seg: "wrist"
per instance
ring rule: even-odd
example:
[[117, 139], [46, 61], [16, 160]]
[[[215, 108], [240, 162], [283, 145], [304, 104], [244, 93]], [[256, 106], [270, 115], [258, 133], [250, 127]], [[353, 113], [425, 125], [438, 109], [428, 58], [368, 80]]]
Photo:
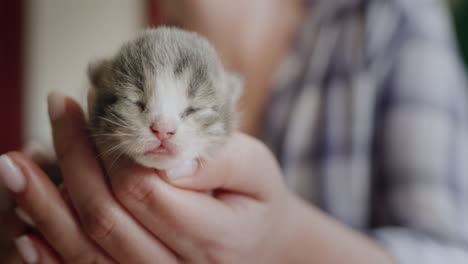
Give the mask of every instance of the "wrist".
[[299, 198], [291, 194], [289, 212], [290, 216], [288, 218], [285, 238], [283, 241], [283, 250], [278, 251], [283, 255], [278, 258], [282, 260], [277, 263], [303, 264], [315, 262], [320, 263], [365, 263], [388, 264], [395, 263], [384, 247], [377, 242], [343, 225]]
[[288, 192], [288, 196], [286, 208], [287, 208], [287, 212], [285, 213], [284, 232], [279, 238], [282, 244], [280, 250], [276, 251], [280, 254], [277, 258], [277, 263], [288, 263], [292, 264], [301, 263], [309, 263], [313, 258], [312, 249], [308, 249], [309, 240], [313, 240], [313, 234], [311, 230], [312, 227], [309, 221], [311, 208], [307, 205], [299, 198], [295, 194]]

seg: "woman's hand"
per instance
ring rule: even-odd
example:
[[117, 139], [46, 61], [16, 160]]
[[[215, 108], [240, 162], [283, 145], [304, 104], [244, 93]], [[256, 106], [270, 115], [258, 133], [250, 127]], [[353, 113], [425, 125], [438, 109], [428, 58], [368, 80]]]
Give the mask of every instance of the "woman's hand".
[[[13, 240], [27, 230], [27, 226], [25, 223], [30, 221], [24, 213], [21, 208], [15, 206], [13, 198], [4, 184], [0, 182], [0, 263], [9, 264], [16, 264], [23, 263], [15, 248], [15, 244], [21, 243], [22, 240], [15, 241]], [[22, 148], [21, 152], [45, 171], [52, 171], [54, 167], [50, 159], [44, 152], [40, 145], [29, 143]], [[2, 172], [5, 167], [0, 167], [0, 178], [3, 177]]]
[[262, 144], [250, 137], [240, 134], [235, 134], [218, 154], [192, 173], [195, 166], [189, 163], [176, 171], [159, 172], [159, 177], [153, 170], [121, 163], [109, 170], [111, 183], [115, 196], [137, 221], [176, 253], [183, 263], [287, 263], [280, 260], [284, 254], [289, 236], [294, 226], [291, 220], [292, 213], [290, 210], [291, 200], [282, 183], [278, 166], [270, 153]]
[[9, 153], [1, 158], [1, 178], [14, 195], [18, 204], [29, 216], [39, 234], [29, 234], [20, 238], [20, 250], [26, 257], [27, 263], [116, 263], [177, 263], [177, 258], [170, 250], [136, 221], [115, 199], [108, 186], [106, 178], [86, 133], [85, 122], [81, 108], [72, 100], [56, 95], [50, 97], [50, 115], [53, 129], [56, 151], [67, 191], [62, 195], [49, 179], [46, 174], [29, 159], [20, 153]]
[[380, 245], [345, 227], [320, 212], [296, 199], [285, 190], [277, 164], [268, 150], [256, 140], [241, 134], [234, 135], [224, 148], [213, 159], [198, 167], [190, 165], [162, 173], [136, 165], [128, 160], [111, 167], [110, 162], [104, 161], [108, 177], [98, 161], [85, 129], [85, 122], [80, 108], [73, 100], [57, 95], [52, 95], [49, 104], [55, 144], [67, 191], [62, 195], [39, 168], [24, 156], [18, 153], [11, 153], [1, 158], [0, 169], [1, 177], [14, 193], [18, 204], [27, 212], [39, 234], [29, 234], [20, 238], [23, 255], [29, 257], [30, 263], [269, 263], [391, 263], [390, 257]]
[[3, 184], [0, 184], [0, 263], [12, 264], [15, 263], [21, 263], [14, 246], [14, 238], [21, 234], [26, 230], [24, 224], [18, 220], [15, 214], [14, 208], [12, 200]]
[[[242, 135], [235, 135], [222, 152], [191, 175], [188, 170], [172, 171], [159, 175], [153, 170], [141, 167], [129, 162], [120, 162], [108, 170], [108, 179], [95, 157], [97, 156], [88, 140], [83, 115], [78, 105], [73, 101], [54, 94], [50, 99], [50, 113], [54, 137], [54, 142], [66, 189], [65, 199], [39, 168], [27, 158], [19, 153], [10, 153], [2, 158], [9, 163], [10, 171], [2, 171], [9, 178], [22, 183], [11, 189], [15, 194], [17, 202], [29, 215], [40, 235], [28, 235], [27, 243], [40, 254], [40, 263], [114, 263], [235, 263], [273, 263], [278, 260], [277, 255], [283, 250], [290, 226], [288, 206], [289, 197], [284, 189], [276, 162], [264, 146], [252, 138]], [[113, 192], [108, 185], [109, 178]], [[191, 189], [183, 189], [189, 185]]]

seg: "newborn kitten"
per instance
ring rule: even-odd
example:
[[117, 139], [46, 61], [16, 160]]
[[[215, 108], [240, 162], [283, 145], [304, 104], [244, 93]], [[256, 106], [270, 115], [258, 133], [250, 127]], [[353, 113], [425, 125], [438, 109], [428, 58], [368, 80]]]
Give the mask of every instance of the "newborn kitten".
[[124, 155], [144, 166], [163, 170], [172, 168], [183, 162], [200, 158], [205, 158], [224, 143], [236, 127], [237, 120], [236, 103], [241, 93], [242, 83], [237, 76], [225, 70], [216, 52], [207, 40], [196, 34], [174, 28], [161, 27], [147, 30], [135, 39], [125, 44], [114, 57], [90, 65], [88, 72], [92, 87], [89, 103], [89, 123], [99, 152], [103, 155], [112, 155], [114, 160]]

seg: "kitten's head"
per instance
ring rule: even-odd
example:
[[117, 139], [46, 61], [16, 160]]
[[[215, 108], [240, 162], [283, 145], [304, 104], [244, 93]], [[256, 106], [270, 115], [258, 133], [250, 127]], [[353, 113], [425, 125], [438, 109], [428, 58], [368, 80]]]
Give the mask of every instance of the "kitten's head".
[[144, 166], [162, 169], [172, 168], [182, 162], [196, 158], [203, 157], [213, 149], [221, 145], [235, 128], [237, 117], [235, 107], [242, 85], [238, 77], [225, 70], [212, 46], [204, 39], [196, 34], [173, 28], [163, 27], [144, 31], [138, 38], [125, 44], [115, 57], [92, 64], [89, 68], [89, 77], [93, 86], [94, 95], [89, 102], [90, 126], [101, 155], [126, 155]]

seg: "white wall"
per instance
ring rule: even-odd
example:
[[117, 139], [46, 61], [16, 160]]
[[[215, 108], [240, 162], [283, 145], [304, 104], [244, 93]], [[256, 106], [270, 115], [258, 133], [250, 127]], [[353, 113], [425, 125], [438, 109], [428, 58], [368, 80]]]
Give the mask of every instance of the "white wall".
[[50, 91], [59, 90], [83, 102], [85, 97], [85, 90], [88, 85], [86, 75], [86, 69], [88, 62], [95, 58], [111, 55], [124, 41], [133, 37], [146, 23], [146, 0], [81, 0], [77, 1], [65, 0], [28, 0], [26, 6], [25, 67], [25, 89], [23, 101], [24, 113], [23, 121], [25, 130], [23, 134], [26, 143], [33, 140], [51, 149], [50, 127], [47, 115], [46, 97]]

